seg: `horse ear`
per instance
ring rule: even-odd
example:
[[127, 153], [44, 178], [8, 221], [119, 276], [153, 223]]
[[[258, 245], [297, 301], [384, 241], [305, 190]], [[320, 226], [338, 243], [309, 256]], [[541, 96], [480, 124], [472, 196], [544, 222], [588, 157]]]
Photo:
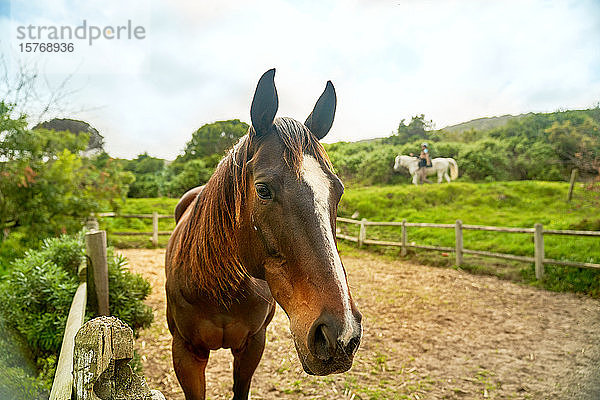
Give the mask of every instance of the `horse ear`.
[[259, 135], [266, 134], [272, 126], [275, 115], [278, 109], [278, 97], [274, 82], [275, 69], [274, 68], [265, 72], [261, 77], [257, 85], [255, 93], [253, 98], [250, 112], [252, 125], [255, 131]]
[[320, 141], [328, 133], [333, 123], [336, 107], [336, 95], [334, 87], [331, 81], [328, 81], [324, 91], [318, 100], [312, 112], [305, 121], [305, 125]]

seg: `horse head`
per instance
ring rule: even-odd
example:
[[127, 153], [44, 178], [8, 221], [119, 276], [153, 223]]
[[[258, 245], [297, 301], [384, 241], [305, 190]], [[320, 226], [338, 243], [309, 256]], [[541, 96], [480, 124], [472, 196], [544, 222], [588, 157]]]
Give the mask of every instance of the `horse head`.
[[395, 157], [395, 161], [393, 169], [394, 169], [395, 172], [399, 171], [402, 165], [401, 161], [402, 163], [401, 155], [399, 155]]
[[326, 135], [332, 126], [336, 105], [335, 90], [330, 80], [304, 124], [290, 118], [274, 118], [278, 108], [278, 98], [272, 68], [260, 78], [251, 106], [252, 126], [249, 133], [246, 158], [248, 170], [247, 177], [246, 219], [250, 225], [251, 236], [246, 243], [254, 243], [248, 251], [254, 261], [248, 269], [249, 274], [266, 280], [273, 296], [289, 317], [291, 331], [299, 357], [305, 371], [310, 374], [323, 375], [347, 371], [351, 366], [362, 335], [361, 316], [351, 297], [344, 268], [337, 250], [335, 234], [337, 206], [344, 190], [343, 184], [335, 174], [323, 148], [318, 141]]
[[394, 171], [400, 171], [400, 168], [403, 167], [410, 169], [411, 167], [416, 166], [417, 160], [417, 158], [406, 155], [399, 155], [395, 157]]

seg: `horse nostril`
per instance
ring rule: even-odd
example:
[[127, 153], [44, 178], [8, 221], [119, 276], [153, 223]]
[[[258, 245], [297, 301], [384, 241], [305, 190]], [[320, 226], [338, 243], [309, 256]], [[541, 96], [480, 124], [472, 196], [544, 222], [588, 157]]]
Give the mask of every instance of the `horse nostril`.
[[328, 327], [324, 324], [320, 324], [315, 328], [313, 329], [312, 340], [309, 341], [309, 345], [314, 356], [321, 360], [325, 361], [330, 359], [333, 354], [332, 343], [328, 336]]
[[349, 342], [345, 348], [345, 353], [348, 355], [353, 355], [358, 348], [358, 347], [360, 343], [360, 336], [354, 336]]

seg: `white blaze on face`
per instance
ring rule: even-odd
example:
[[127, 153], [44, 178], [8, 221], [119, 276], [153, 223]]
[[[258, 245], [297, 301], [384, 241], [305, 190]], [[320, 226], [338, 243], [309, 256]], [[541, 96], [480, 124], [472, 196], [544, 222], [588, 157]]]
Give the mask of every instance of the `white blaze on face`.
[[344, 345], [347, 345], [353, 335], [354, 330], [353, 325], [354, 320], [351, 310], [349, 292], [341, 260], [337, 251], [330, 221], [330, 203], [331, 183], [319, 162], [312, 155], [304, 154], [301, 171], [301, 176], [303, 180], [310, 188], [313, 194], [315, 213], [316, 213], [326, 249], [326, 253], [340, 292], [344, 310], [344, 324], [340, 339]]

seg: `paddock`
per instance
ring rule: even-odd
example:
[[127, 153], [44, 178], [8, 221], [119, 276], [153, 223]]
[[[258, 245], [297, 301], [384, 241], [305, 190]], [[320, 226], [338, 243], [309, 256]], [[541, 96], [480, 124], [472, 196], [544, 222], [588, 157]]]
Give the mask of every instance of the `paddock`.
[[[429, 267], [392, 259], [358, 250], [340, 254], [346, 268], [352, 293], [363, 316], [364, 336], [351, 370], [344, 374], [316, 378], [303, 373], [291, 340], [286, 316], [279, 307], [268, 330], [265, 353], [254, 377], [251, 391], [253, 399], [478, 399], [597, 398], [600, 387], [600, 346], [597, 341], [600, 330], [600, 301], [568, 293], [554, 293], [486, 276], [479, 276], [453, 269]], [[140, 273], [152, 283], [153, 291], [147, 302], [154, 309], [155, 321], [136, 341], [148, 383], [172, 400], [184, 399], [172, 368], [170, 351], [171, 337], [165, 322], [164, 249], [119, 249], [129, 260], [132, 271]], [[226, 349], [211, 353], [207, 371], [207, 399], [228, 399], [231, 395], [231, 355]]]

